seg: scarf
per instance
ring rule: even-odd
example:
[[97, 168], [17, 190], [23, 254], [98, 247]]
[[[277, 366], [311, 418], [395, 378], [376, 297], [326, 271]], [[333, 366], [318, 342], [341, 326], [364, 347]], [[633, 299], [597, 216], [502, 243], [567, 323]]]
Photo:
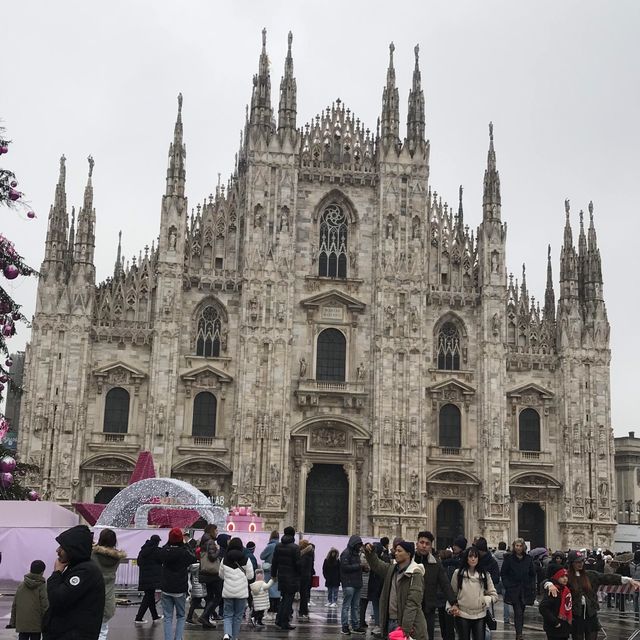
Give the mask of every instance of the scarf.
[[[572, 623], [572, 595], [568, 585], [561, 586], [557, 584], [558, 589], [561, 590], [559, 595], [560, 599], [560, 604], [558, 616], [559, 620], [565, 620], [570, 626]], [[552, 577], [552, 579], [555, 583], [560, 577], [569, 575], [565, 568], [558, 570]]]

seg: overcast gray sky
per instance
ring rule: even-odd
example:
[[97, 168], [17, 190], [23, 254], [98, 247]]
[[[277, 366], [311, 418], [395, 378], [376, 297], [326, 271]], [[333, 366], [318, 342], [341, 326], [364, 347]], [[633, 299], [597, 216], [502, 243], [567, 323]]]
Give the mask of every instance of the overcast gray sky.
[[[289, 30], [294, 31], [293, 51], [298, 90], [298, 126], [339, 97], [374, 131], [379, 114], [390, 40], [396, 44], [395, 58], [403, 121], [413, 65], [413, 46], [419, 43], [431, 154], [431, 184], [446, 200], [456, 203], [459, 183], [465, 186], [465, 219], [474, 228], [481, 219], [482, 184], [488, 141], [487, 123], [492, 119], [502, 187], [503, 217], [508, 223], [507, 264], [519, 278], [524, 261], [531, 294], [543, 299], [547, 244], [551, 242], [556, 293], [565, 198], [571, 198], [575, 237], [579, 212], [592, 199], [602, 257], [606, 302], [612, 329], [612, 423], [618, 436], [635, 426], [636, 374], [640, 358], [638, 286], [640, 222], [636, 213], [640, 183], [640, 2], [579, 0], [406, 2], [353, 1], [291, 2], [146, 1], [28, 0], [12, 3], [0, 44], [4, 70], [0, 114], [14, 143], [2, 163], [15, 171], [39, 218], [31, 221], [3, 210], [1, 227], [29, 262], [39, 268], [43, 255], [48, 211], [53, 198], [60, 154], [66, 154], [68, 205], [81, 205], [89, 153], [95, 157], [94, 184], [97, 215], [96, 267], [99, 281], [112, 273], [119, 229], [123, 229], [123, 249], [128, 258], [157, 237], [168, 150], [176, 111], [176, 95], [182, 91], [187, 163], [187, 191], [191, 206], [214, 190], [219, 171], [225, 180], [231, 171], [260, 50], [261, 28], [267, 27], [272, 79], [272, 98], [276, 104]], [[36, 281], [20, 278], [8, 286], [30, 314], [34, 310]], [[22, 349], [28, 334], [24, 329], [11, 345]]]

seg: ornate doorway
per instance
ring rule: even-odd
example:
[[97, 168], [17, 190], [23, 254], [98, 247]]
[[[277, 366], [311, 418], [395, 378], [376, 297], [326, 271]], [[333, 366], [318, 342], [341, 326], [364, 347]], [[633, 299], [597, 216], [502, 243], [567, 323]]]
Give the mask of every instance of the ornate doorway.
[[308, 475], [306, 485], [305, 512], [305, 531], [313, 533], [344, 535], [348, 535], [349, 507], [349, 481], [342, 465], [334, 464], [314, 464]]
[[522, 538], [530, 544], [531, 548], [546, 547], [546, 514], [538, 502], [525, 502], [518, 507], [518, 536]]
[[454, 539], [459, 536], [464, 534], [464, 509], [460, 502], [456, 500], [442, 500], [437, 508], [436, 515], [436, 548], [440, 549], [444, 549], [452, 545]]

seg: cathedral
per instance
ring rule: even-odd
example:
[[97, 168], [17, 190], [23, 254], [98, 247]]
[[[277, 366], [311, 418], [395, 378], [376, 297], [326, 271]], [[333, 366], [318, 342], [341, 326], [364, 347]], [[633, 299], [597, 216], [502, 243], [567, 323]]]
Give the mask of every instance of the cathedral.
[[82, 207], [68, 212], [64, 156], [50, 212], [31, 340], [26, 356], [19, 445], [20, 456], [41, 469], [29, 482], [58, 503], [107, 502], [127, 483], [139, 451], [152, 451], [159, 475], [188, 481], [220, 504], [252, 506], [272, 529], [292, 523], [300, 532], [412, 536], [425, 527], [433, 531], [441, 548], [459, 534], [486, 536], [491, 544], [521, 536], [535, 546], [566, 547], [604, 546], [612, 540], [617, 512], [610, 416], [610, 347], [599, 254], [591, 202], [574, 245], [569, 200], [560, 259], [557, 303], [549, 253], [543, 306], [529, 294], [524, 269], [519, 282], [506, 272], [507, 232], [491, 124], [480, 222], [474, 232], [464, 220], [462, 187], [456, 204], [446, 204], [431, 185], [418, 47], [402, 139], [392, 44], [378, 125], [372, 131], [339, 99], [300, 127], [290, 33], [276, 113], [272, 104], [265, 31], [235, 168], [228, 182], [190, 208], [185, 192], [187, 168], [180, 95], [159, 222], [159, 237], [128, 264], [118, 252], [112, 277], [96, 283], [94, 256], [96, 219], [91, 158]]

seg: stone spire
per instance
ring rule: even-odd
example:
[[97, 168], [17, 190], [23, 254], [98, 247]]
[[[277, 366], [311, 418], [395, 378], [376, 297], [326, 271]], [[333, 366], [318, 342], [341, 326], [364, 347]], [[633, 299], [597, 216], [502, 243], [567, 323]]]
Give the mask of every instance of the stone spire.
[[93, 207], [93, 198], [92, 175], [95, 162], [92, 156], [88, 156], [89, 169], [87, 183], [85, 187], [83, 204], [78, 216], [78, 230], [74, 248], [74, 262], [93, 265], [95, 242], [95, 211]]
[[399, 138], [399, 96], [396, 81], [395, 70], [393, 64], [393, 56], [395, 47], [392, 41], [389, 46], [389, 64], [387, 72], [387, 80], [386, 85], [383, 91], [381, 125], [381, 140], [383, 145], [387, 147], [393, 147], [397, 146]]
[[72, 206], [71, 219], [71, 224], [69, 233], [67, 246], [65, 258], [65, 266], [67, 277], [70, 275], [73, 266], [74, 258], [75, 230], [75, 207]]
[[296, 95], [297, 91], [296, 82], [293, 72], [292, 43], [293, 36], [291, 30], [288, 35], [288, 47], [287, 56], [285, 62], [284, 76], [281, 80], [280, 89], [280, 95], [278, 117], [278, 131], [285, 129], [295, 130], [296, 126], [296, 120], [297, 106]]
[[419, 67], [419, 44], [414, 47], [415, 59], [415, 65], [413, 73], [413, 80], [412, 87], [409, 93], [407, 125], [407, 142], [410, 152], [413, 153], [418, 146], [425, 144], [425, 106], [424, 93], [421, 86], [421, 75]]
[[262, 29], [262, 49], [259, 61], [259, 65], [258, 74], [254, 75], [250, 111], [250, 125], [253, 127], [258, 127], [266, 131], [271, 131], [272, 116], [273, 117], [270, 92], [271, 88], [269, 69], [269, 61], [266, 49], [266, 28]]
[[588, 232], [587, 251], [587, 260], [586, 279], [588, 291], [586, 296], [590, 300], [603, 300], [602, 287], [603, 283], [601, 261], [600, 253], [597, 242], [596, 230], [594, 225], [593, 202], [590, 200], [588, 208], [590, 219]]
[[114, 278], [118, 278], [121, 274], [123, 270], [122, 255], [122, 248], [121, 243], [122, 235], [122, 231], [120, 230], [118, 235], [118, 239], [117, 256], [114, 267]]
[[169, 162], [167, 171], [166, 190], [166, 196], [175, 196], [184, 197], [186, 173], [186, 147], [183, 142], [182, 104], [183, 100], [181, 92], [178, 96], [178, 110], [177, 117], [174, 129], [174, 137], [169, 150]]
[[563, 300], [578, 297], [578, 282], [577, 257], [573, 241], [572, 230], [570, 222], [570, 203], [567, 198], [565, 201], [565, 212], [566, 218], [564, 232], [564, 240], [560, 257], [560, 299]]
[[551, 246], [548, 244], [547, 273], [545, 293], [544, 314], [543, 312], [544, 319], [551, 322], [555, 322], [555, 296], [553, 282], [551, 256]]
[[47, 233], [45, 243], [45, 253], [44, 262], [53, 262], [64, 263], [67, 249], [68, 216], [67, 211], [66, 184], [66, 159], [63, 154], [60, 159], [59, 176], [55, 191], [54, 202], [50, 209]]
[[501, 214], [501, 203], [500, 182], [499, 173], [497, 169], [493, 137], [493, 123], [489, 122], [489, 136], [490, 140], [487, 161], [487, 166], [484, 176], [483, 206], [484, 218], [500, 220]]
[[587, 273], [587, 245], [584, 227], [584, 212], [581, 210], [579, 214], [579, 225], [580, 227], [578, 243], [578, 290], [581, 301], [585, 301], [585, 294]]

